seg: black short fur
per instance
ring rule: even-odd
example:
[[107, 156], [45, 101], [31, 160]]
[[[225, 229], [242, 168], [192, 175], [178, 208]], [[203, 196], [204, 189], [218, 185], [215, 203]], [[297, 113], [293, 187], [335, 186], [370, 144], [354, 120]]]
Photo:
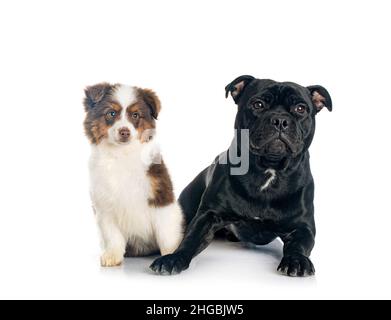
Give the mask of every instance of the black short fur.
[[236, 237], [241, 241], [263, 246], [278, 237], [284, 242], [283, 257], [278, 269], [281, 273], [291, 276], [304, 276], [314, 274], [315, 270], [309, 258], [314, 245], [315, 229], [313, 200], [314, 196], [314, 182], [311, 174], [308, 149], [312, 141], [315, 130], [315, 116], [324, 107], [331, 111], [332, 107], [331, 99], [326, 89], [320, 86], [304, 87], [294, 83], [255, 79], [251, 76], [241, 76], [226, 86], [226, 93], [230, 93], [238, 106], [235, 128], [240, 136], [240, 129], [249, 129], [249, 171], [243, 175], [231, 175], [231, 168], [235, 166], [229, 160], [227, 165], [217, 162], [206, 169], [197, 176], [182, 193], [179, 200], [189, 223], [183, 242], [174, 254], [159, 258], [151, 267], [155, 272], [162, 274], [171, 274], [178, 273], [188, 268], [192, 258], [208, 246], [217, 231], [224, 230], [234, 241]]

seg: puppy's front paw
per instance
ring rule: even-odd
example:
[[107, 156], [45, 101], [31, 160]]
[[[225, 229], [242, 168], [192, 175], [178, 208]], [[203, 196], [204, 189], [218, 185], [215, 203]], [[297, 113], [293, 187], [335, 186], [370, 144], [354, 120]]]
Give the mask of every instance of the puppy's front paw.
[[156, 273], [162, 275], [171, 275], [178, 274], [187, 269], [188, 269], [189, 265], [190, 262], [183, 255], [179, 253], [176, 253], [172, 254], [161, 257], [154, 261], [150, 268], [152, 270]]
[[109, 251], [105, 251], [101, 257], [101, 266], [104, 267], [113, 267], [120, 266], [122, 263], [124, 259], [123, 254], [118, 253], [120, 252]]
[[313, 265], [309, 258], [299, 254], [290, 255], [284, 256], [278, 268], [279, 272], [285, 275], [293, 277], [298, 277], [311, 276], [315, 274], [315, 270]]

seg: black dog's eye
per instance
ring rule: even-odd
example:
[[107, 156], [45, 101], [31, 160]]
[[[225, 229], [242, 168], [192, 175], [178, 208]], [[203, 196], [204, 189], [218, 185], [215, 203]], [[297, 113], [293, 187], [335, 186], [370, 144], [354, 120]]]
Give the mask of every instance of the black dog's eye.
[[302, 114], [306, 112], [306, 107], [303, 105], [297, 105], [294, 110], [295, 110], [296, 113]]
[[252, 105], [254, 109], [259, 110], [265, 109], [264, 108], [264, 106], [262, 102], [260, 101], [255, 101]]
[[116, 111], [112, 110], [110, 112], [109, 110], [106, 114], [106, 117], [109, 121], [110, 120], [116, 117], [117, 113]]
[[138, 112], [133, 112], [135, 113], [131, 113], [133, 114], [131, 115], [133, 119], [139, 119], [140, 116]]

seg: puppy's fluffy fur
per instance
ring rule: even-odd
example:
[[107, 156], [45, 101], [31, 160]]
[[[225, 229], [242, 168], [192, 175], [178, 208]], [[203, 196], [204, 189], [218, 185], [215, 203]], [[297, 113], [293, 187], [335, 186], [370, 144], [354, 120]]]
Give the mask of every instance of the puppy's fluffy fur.
[[91, 143], [92, 149], [90, 161], [91, 196], [102, 239], [103, 253], [101, 257], [101, 265], [107, 267], [121, 265], [125, 256], [140, 256], [159, 252], [163, 255], [171, 253], [177, 248], [183, 236], [183, 213], [175, 200], [171, 181], [155, 140], [155, 121], [161, 109], [159, 100], [155, 93], [150, 90], [122, 85], [113, 85], [105, 83], [88, 87], [85, 91], [84, 107], [87, 113], [84, 125], [86, 134]]

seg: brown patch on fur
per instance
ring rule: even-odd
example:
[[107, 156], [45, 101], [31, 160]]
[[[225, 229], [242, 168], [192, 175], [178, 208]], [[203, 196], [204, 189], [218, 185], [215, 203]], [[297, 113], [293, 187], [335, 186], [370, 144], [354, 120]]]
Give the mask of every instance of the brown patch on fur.
[[[138, 139], [144, 143], [149, 141], [153, 138], [154, 134], [154, 130], [156, 126], [155, 120], [152, 115], [149, 108], [143, 100], [139, 100], [139, 101], [132, 105], [128, 109], [128, 115], [129, 119], [132, 123], [138, 132]], [[135, 112], [140, 116], [137, 119], [132, 117]]]
[[[104, 139], [108, 137], [108, 130], [113, 123], [117, 120], [119, 115], [121, 111], [121, 107], [116, 104], [111, 102], [107, 102], [97, 106], [90, 110], [89, 110], [85, 119], [84, 124], [85, 132], [87, 136], [93, 144], [98, 144]], [[107, 118], [107, 112], [112, 110], [117, 112], [117, 117], [111, 120]]]
[[159, 114], [161, 110], [161, 103], [158, 97], [155, 92], [149, 89], [145, 89], [137, 88], [138, 94], [138, 100], [139, 100], [143, 101], [150, 110], [151, 112], [152, 117], [157, 120]]
[[142, 119], [138, 128], [137, 127], [138, 135], [138, 139], [143, 143], [148, 142], [153, 139], [154, 134], [155, 124], [147, 121], [145, 121]]
[[[88, 87], [85, 90], [84, 106], [87, 113], [84, 123], [84, 129], [87, 136], [92, 144], [99, 144], [104, 139], [108, 137], [108, 130], [113, 123], [117, 120], [122, 108], [116, 103], [112, 99], [111, 95], [116, 86], [106, 83], [103, 83]], [[107, 118], [107, 113], [112, 110], [117, 112], [117, 117], [112, 119]]]
[[157, 207], [162, 207], [166, 206], [175, 202], [175, 198], [173, 190], [173, 186], [167, 169], [163, 161], [162, 160], [161, 164], [152, 164], [148, 171], [148, 176], [150, 177], [153, 195], [153, 197], [148, 200], [150, 206]]
[[92, 119], [92, 120], [87, 117], [84, 123], [85, 131], [86, 134], [92, 144], [98, 144], [104, 139], [108, 137], [107, 127], [105, 122], [100, 119]]

